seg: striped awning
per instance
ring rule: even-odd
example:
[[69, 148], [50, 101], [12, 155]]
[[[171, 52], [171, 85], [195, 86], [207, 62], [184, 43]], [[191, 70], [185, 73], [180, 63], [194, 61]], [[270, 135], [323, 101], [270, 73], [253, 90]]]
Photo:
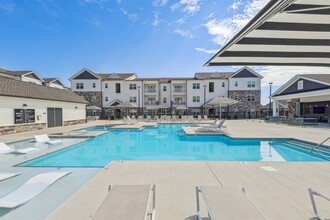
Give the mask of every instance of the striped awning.
[[209, 66], [244, 65], [254, 65], [273, 66], [277, 65], [296, 66], [330, 66], [330, 0], [271, 0], [236, 36], [232, 39], [214, 56], [204, 65]]

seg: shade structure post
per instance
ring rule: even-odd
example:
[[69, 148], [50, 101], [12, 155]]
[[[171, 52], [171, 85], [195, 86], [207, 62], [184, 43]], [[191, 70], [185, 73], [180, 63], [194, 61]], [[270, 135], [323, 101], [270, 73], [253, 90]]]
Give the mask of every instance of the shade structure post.
[[220, 103], [220, 109], [219, 118], [221, 121], [222, 111], [222, 105]]

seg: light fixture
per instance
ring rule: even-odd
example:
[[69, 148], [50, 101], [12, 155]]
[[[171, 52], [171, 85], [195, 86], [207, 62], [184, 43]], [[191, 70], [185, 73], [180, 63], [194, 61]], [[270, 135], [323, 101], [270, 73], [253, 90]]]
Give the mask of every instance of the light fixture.
[[77, 105], [76, 107], [75, 105], [75, 109], [78, 109]]
[[24, 107], [25, 107], [29, 106], [26, 104], [21, 105]]

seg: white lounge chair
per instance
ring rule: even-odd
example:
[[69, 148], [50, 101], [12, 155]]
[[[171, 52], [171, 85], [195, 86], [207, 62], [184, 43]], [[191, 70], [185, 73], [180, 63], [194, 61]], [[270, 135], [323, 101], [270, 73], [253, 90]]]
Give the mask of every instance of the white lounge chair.
[[312, 206], [314, 214], [316, 219], [321, 220], [325, 218], [322, 218], [319, 214], [317, 209], [316, 204], [314, 197], [314, 196], [318, 196], [330, 202], [330, 197], [328, 196], [326, 196], [320, 193], [315, 191], [314, 189], [310, 188], [308, 190], [311, 201]]
[[17, 176], [21, 174], [19, 173], [13, 173], [4, 172], [0, 173], [0, 181], [1, 181]]
[[17, 189], [11, 193], [4, 197], [0, 199], [0, 207], [3, 208], [14, 208], [24, 204], [32, 199], [42, 192], [48, 187], [55, 182], [61, 178], [71, 173], [72, 172], [49, 172], [41, 174], [40, 174], [33, 177]]
[[36, 141], [36, 142], [41, 143], [45, 143], [54, 145], [55, 144], [59, 144], [63, 142], [63, 141], [59, 139], [55, 140], [50, 140], [49, 136], [47, 134], [43, 134], [41, 135], [34, 135], [34, 137]]
[[150, 199], [149, 198], [152, 190], [154, 192], [152, 197], [153, 201], [152, 205], [153, 207], [151, 219], [154, 220], [155, 218], [155, 185], [116, 185], [114, 186], [109, 186], [109, 190], [108, 194], [96, 212], [92, 217], [93, 220], [114, 219], [123, 219], [145, 220], [148, 214], [147, 212]]
[[244, 189], [221, 187], [196, 187], [197, 216], [198, 220], [202, 220], [200, 209], [200, 198], [199, 194], [202, 194], [202, 198], [204, 199], [210, 219], [214, 220], [219, 219], [236, 219], [253, 220], [266, 219], [250, 201], [246, 195]]
[[0, 154], [5, 154], [9, 153], [16, 154], [25, 154], [29, 152], [37, 150], [37, 148], [31, 147], [26, 148], [18, 150], [10, 148], [9, 146], [2, 142], [0, 142]]
[[220, 122], [220, 120], [216, 119], [215, 119], [213, 123], [202, 123], [195, 125], [198, 127], [217, 127]]
[[221, 121], [220, 123], [215, 126], [201, 127], [197, 127], [196, 131], [205, 132], [219, 132], [223, 130], [220, 130], [224, 127], [223, 125], [224, 121]]

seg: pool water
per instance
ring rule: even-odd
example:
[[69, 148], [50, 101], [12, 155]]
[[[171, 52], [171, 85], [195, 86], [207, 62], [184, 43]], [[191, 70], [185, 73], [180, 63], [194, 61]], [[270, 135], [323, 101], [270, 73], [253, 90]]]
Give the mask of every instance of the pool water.
[[[103, 167], [115, 160], [169, 160], [192, 161], [297, 161], [325, 161], [321, 158], [280, 144], [286, 140], [233, 139], [225, 135], [207, 136], [188, 136], [183, 133], [182, 127], [188, 125], [180, 124], [163, 124], [156, 128], [148, 128], [141, 130], [132, 130], [122, 129], [114, 130], [110, 129], [108, 133], [82, 143], [77, 144], [65, 149], [52, 153], [19, 165], [22, 166], [61, 167]], [[101, 128], [92, 128], [86, 130], [95, 130]]]

